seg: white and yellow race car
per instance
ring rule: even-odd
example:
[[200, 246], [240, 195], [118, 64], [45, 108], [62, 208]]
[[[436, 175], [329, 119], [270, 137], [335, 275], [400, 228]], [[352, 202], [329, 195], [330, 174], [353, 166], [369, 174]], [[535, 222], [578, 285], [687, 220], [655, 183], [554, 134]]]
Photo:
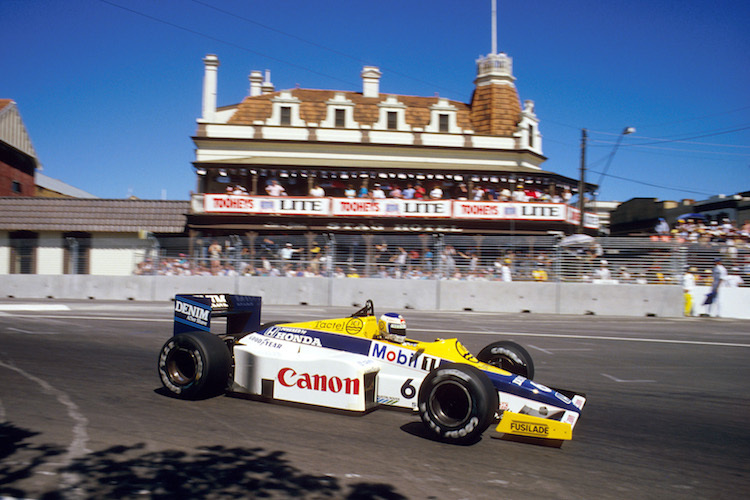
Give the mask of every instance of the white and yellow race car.
[[[430, 343], [407, 338], [403, 317], [392, 312], [376, 317], [371, 301], [349, 317], [290, 323], [260, 324], [261, 297], [226, 294], [176, 295], [174, 310], [174, 335], [162, 346], [158, 361], [158, 371], [164, 387], [175, 396], [188, 399], [204, 398], [224, 393], [245, 395], [260, 400], [303, 404], [353, 412], [366, 412], [379, 407], [405, 408], [418, 412], [427, 429], [444, 441], [476, 442], [488, 427], [494, 424], [498, 436], [554, 445], [570, 439], [586, 400], [583, 394], [548, 387], [533, 381], [533, 360], [525, 349], [512, 341], [498, 341], [487, 346], [475, 357], [456, 339], [438, 339]], [[226, 332], [216, 334], [211, 332], [211, 321], [226, 317]]]

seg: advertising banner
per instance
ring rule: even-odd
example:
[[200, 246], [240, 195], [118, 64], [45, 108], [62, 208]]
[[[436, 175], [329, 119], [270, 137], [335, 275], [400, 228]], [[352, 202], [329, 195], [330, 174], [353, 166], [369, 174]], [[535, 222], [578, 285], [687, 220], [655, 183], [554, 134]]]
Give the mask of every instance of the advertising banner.
[[256, 214], [303, 215], [330, 215], [330, 206], [331, 200], [327, 198], [295, 197], [255, 197], [242, 195], [207, 194], [204, 198], [204, 210], [208, 213], [233, 213]]
[[420, 200], [386, 199], [334, 198], [332, 205], [332, 215], [339, 216], [413, 217], [426, 218], [451, 218], [451, 200]]
[[513, 220], [532, 220], [565, 221], [566, 215], [566, 205], [553, 203], [520, 203], [469, 201], [453, 201], [453, 218], [464, 219]]

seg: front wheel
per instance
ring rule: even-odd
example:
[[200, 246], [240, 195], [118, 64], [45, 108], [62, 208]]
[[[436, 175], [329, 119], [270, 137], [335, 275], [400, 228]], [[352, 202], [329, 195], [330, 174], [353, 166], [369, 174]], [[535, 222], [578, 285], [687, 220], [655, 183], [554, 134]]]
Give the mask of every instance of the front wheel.
[[520, 345], [512, 341], [497, 341], [487, 346], [480, 351], [476, 357], [480, 361], [497, 367], [528, 379], [533, 380], [535, 368], [532, 358], [528, 351]]
[[164, 387], [176, 396], [186, 399], [194, 399], [210, 397], [223, 393], [227, 388], [232, 363], [229, 348], [220, 338], [210, 333], [197, 331], [182, 333], [174, 336], [165, 343], [160, 352], [158, 363], [158, 371]]
[[471, 365], [460, 363], [451, 363], [437, 368], [429, 373], [421, 384], [418, 397], [418, 405], [420, 416], [426, 427], [444, 440], [459, 443], [478, 441], [482, 434], [493, 421], [498, 407], [498, 396], [497, 391], [487, 376], [482, 371]]

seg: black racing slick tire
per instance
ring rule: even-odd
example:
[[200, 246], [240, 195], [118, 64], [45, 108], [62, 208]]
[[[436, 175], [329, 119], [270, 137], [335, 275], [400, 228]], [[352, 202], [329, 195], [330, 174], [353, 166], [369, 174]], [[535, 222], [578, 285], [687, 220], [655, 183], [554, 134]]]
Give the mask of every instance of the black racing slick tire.
[[531, 356], [525, 348], [518, 344], [512, 341], [498, 341], [488, 345], [480, 351], [476, 357], [480, 361], [497, 367], [528, 379], [533, 380], [535, 370], [533, 361]]
[[450, 363], [436, 368], [427, 375], [421, 384], [418, 397], [418, 407], [420, 416], [426, 427], [444, 441], [459, 443], [469, 443], [478, 441], [483, 433], [494, 420], [498, 405], [498, 396], [497, 391], [487, 376], [482, 371], [471, 365], [460, 363]]
[[230, 351], [225, 342], [215, 335], [208, 332], [185, 332], [174, 336], [167, 341], [161, 349], [158, 361], [158, 371], [164, 387], [174, 395], [184, 399], [199, 399], [211, 397], [224, 393], [227, 389], [232, 363]]

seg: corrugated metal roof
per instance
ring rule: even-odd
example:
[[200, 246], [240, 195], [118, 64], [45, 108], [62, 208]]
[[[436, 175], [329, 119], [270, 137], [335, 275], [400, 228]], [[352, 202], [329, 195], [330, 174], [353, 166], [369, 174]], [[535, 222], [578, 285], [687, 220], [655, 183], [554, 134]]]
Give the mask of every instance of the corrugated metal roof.
[[31, 140], [20, 115], [15, 102], [9, 99], [0, 99], [0, 140], [33, 158], [37, 159], [36, 153], [33, 147]]
[[158, 233], [181, 233], [185, 230], [186, 216], [190, 208], [190, 201], [137, 200], [119, 199], [78, 199], [31, 197], [0, 197], [0, 230], [13, 231], [19, 230], [40, 231], [74, 231], [131, 233], [143, 230]]
[[68, 196], [78, 198], [97, 198], [97, 197], [81, 189], [77, 188], [57, 179], [45, 175], [37, 171], [35, 174], [35, 186]]

